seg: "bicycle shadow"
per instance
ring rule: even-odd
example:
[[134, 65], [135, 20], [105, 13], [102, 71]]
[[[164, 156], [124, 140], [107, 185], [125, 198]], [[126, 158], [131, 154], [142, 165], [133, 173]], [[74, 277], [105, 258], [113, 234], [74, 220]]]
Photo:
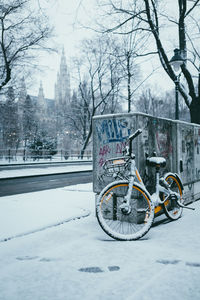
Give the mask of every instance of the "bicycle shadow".
[[137, 240], [132, 241], [118, 240], [113, 239], [110, 237], [107, 238], [103, 237], [98, 237], [97, 240], [104, 242], [112, 242], [117, 243], [117, 242], [119, 243], [124, 242], [128, 243], [126, 242], [138, 242], [143, 241], [150, 240], [150, 238], [146, 236], [143, 236], [143, 237]]
[[158, 220], [154, 219], [154, 221], [152, 225], [152, 227], [155, 227], [161, 225], [165, 225], [172, 222], [172, 220], [171, 220], [166, 217], [161, 218], [157, 217], [160, 218]]
[[[151, 227], [153, 228], [158, 226], [161, 225], [166, 225], [172, 222], [174, 222], [173, 221], [169, 219], [163, 214], [159, 216], [158, 216], [155, 218], [153, 223]], [[97, 237], [96, 239], [103, 242], [109, 242], [113, 243], [120, 242], [131, 242], [133, 241], [117, 240], [116, 240], [108, 236], [106, 236], [101, 237]], [[151, 238], [148, 234], [137, 240], [134, 240], [134, 242], [140, 242], [144, 241], [151, 240]], [[150, 230], [151, 232], [151, 229]]]

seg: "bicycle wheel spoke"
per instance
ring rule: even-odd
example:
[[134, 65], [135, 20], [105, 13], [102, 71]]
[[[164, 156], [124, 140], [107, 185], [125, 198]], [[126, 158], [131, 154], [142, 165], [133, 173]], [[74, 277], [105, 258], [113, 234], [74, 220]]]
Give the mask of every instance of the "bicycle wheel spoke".
[[133, 187], [132, 195], [130, 201], [130, 206], [128, 203], [128, 209], [121, 205], [126, 202], [125, 197], [127, 193], [128, 187], [128, 182], [118, 184], [116, 182], [109, 190], [104, 192], [99, 201], [97, 212], [97, 218], [101, 226], [106, 233], [114, 238], [124, 240], [134, 240], [139, 238], [143, 236], [150, 228], [153, 221], [154, 211], [153, 206], [150, 199], [140, 187]]

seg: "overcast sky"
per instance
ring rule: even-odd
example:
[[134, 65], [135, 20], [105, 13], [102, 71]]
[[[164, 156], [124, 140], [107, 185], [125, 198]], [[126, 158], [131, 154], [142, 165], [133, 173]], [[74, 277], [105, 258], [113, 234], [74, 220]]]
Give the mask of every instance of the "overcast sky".
[[[70, 58], [77, 55], [79, 51], [78, 46], [80, 40], [89, 37], [93, 34], [93, 31], [82, 28], [79, 23], [87, 24], [89, 27], [89, 23], [94, 19], [96, 11], [95, 2], [97, 0], [40, 0], [40, 4], [47, 8], [51, 23], [55, 26], [55, 35], [56, 33], [55, 41], [57, 45], [58, 54], [46, 54], [42, 56], [38, 62], [41, 65], [45, 67], [45, 71], [36, 75], [35, 86], [28, 92], [37, 96], [40, 83], [42, 80], [45, 97], [50, 98], [54, 98], [54, 85], [56, 81], [57, 74], [60, 64], [60, 57], [63, 47], [64, 47], [68, 65], [71, 69], [70, 62]], [[158, 69], [151, 80], [155, 86], [157, 85], [164, 89], [172, 89], [174, 85], [165, 73], [162, 70], [162, 77]], [[144, 77], [150, 73], [153, 68], [160, 66], [160, 72], [162, 69], [159, 62], [157, 59], [157, 64], [152, 65], [152, 61], [145, 65], [142, 62], [141, 67]]]
[[50, 54], [46, 53], [41, 54], [38, 63], [41, 67], [42, 65], [44, 71], [36, 75], [35, 84], [29, 92], [35, 95], [37, 95], [40, 83], [42, 80], [44, 91], [45, 97], [50, 98], [54, 98], [54, 85], [56, 81], [57, 74], [60, 64], [60, 57], [64, 46], [67, 62], [70, 68], [70, 58], [79, 54], [78, 45], [81, 39], [91, 36], [92, 32], [89, 30], [81, 28], [80, 22], [87, 24], [91, 18], [95, 0], [84, 0], [84, 4], [79, 0], [41, 0], [41, 5], [46, 8], [50, 17], [50, 21], [55, 27], [55, 37], [54, 39], [58, 53], [52, 53]]

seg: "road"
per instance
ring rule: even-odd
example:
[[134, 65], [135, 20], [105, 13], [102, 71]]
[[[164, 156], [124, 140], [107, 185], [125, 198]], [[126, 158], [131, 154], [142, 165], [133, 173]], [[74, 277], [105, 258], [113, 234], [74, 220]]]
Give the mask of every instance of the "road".
[[18, 178], [4, 179], [0, 179], [0, 196], [6, 196], [11, 195], [31, 192], [49, 189], [59, 188], [60, 187], [78, 184], [83, 183], [87, 183], [92, 182], [92, 171], [82, 171], [80, 172], [72, 172], [68, 173], [56, 174], [37, 176], [22, 177]]

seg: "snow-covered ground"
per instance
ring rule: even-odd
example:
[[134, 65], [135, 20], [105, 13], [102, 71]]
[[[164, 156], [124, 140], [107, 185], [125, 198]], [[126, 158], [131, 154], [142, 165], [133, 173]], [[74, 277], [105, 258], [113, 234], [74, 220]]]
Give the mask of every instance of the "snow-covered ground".
[[95, 217], [94, 195], [92, 191], [92, 184], [82, 184], [84, 185], [70, 186], [51, 190], [4, 197], [0, 197], [0, 300], [83, 300], [87, 299], [122, 300], [166, 300], [195, 300], [200, 299], [200, 202], [192, 203], [196, 211], [184, 210], [182, 218], [174, 222], [169, 222], [163, 217], [156, 219], [154, 225], [146, 236], [136, 242], [121, 242], [110, 239], [100, 228]]
[[[88, 207], [84, 208], [84, 205], [81, 205], [83, 196], [87, 194], [91, 194], [91, 184], [85, 184], [83, 185], [71, 186], [64, 188], [54, 189], [43, 191], [3, 197], [0, 197], [0, 242], [8, 239], [41, 230], [60, 224], [64, 222], [89, 215], [91, 210]], [[80, 190], [85, 193], [80, 195], [81, 199], [78, 197]]]

